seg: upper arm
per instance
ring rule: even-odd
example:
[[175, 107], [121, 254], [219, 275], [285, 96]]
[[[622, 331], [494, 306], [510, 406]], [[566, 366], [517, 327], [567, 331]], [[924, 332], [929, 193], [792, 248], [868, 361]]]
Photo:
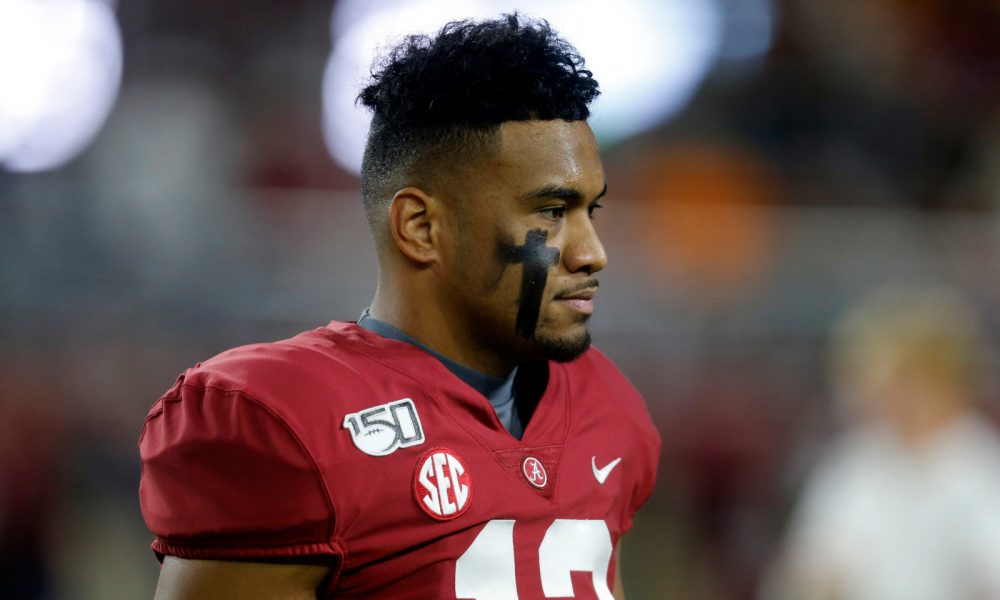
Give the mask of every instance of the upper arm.
[[293, 430], [266, 406], [240, 391], [197, 385], [179, 385], [156, 405], [147, 420], [139, 447], [143, 470], [139, 488], [141, 510], [149, 530], [156, 536], [153, 546], [157, 553], [191, 559], [232, 560], [266, 560], [300, 556], [328, 556], [332, 565], [342, 553], [334, 537], [335, 515], [332, 502], [314, 461]]
[[331, 571], [327, 566], [310, 565], [182, 559], [167, 555], [164, 560], [154, 600], [242, 600], [249, 598], [264, 600], [316, 600], [319, 589]]

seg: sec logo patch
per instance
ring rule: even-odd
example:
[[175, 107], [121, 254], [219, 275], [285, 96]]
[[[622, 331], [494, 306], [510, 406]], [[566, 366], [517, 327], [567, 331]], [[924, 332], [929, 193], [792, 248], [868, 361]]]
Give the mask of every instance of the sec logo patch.
[[446, 448], [435, 448], [430, 450], [418, 461], [414, 476], [413, 487], [416, 501], [423, 511], [434, 519], [446, 520], [455, 519], [467, 510], [471, 502], [472, 487], [470, 474], [465, 464], [457, 454]]

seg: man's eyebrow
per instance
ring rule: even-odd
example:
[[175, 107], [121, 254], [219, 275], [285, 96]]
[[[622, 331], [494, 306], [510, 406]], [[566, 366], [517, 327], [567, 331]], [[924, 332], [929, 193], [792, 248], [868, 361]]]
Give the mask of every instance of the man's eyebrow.
[[[550, 184], [542, 187], [524, 196], [523, 200], [527, 201], [535, 199], [556, 199], [574, 202], [579, 202], [584, 200], [584, 196], [582, 192], [576, 188], [554, 184]], [[594, 197], [593, 201], [597, 201], [606, 195], [608, 187], [606, 182], [601, 192]]]

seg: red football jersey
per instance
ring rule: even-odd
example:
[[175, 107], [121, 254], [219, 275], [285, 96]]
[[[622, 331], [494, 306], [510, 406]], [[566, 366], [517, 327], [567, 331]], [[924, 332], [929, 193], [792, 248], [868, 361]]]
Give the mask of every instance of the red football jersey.
[[654, 486], [660, 441], [640, 396], [605, 356], [593, 348], [573, 363], [549, 363], [548, 384], [520, 440], [508, 434], [486, 399], [448, 371], [435, 357], [412, 345], [384, 338], [352, 323], [334, 323], [287, 340], [232, 349], [186, 371], [149, 412], [139, 444], [142, 462], [141, 506], [158, 554], [204, 559], [253, 559], [328, 556], [334, 571], [327, 595], [338, 598], [412, 598], [500, 600], [565, 597], [610, 599], [614, 572], [613, 549]]

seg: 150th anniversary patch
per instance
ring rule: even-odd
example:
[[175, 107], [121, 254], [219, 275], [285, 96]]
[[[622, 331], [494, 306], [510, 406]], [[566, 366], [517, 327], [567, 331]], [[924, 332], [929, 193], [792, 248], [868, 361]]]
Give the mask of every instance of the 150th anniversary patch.
[[355, 446], [364, 453], [373, 456], [385, 456], [400, 448], [404, 448], [422, 444], [425, 440], [421, 423], [412, 399], [405, 398], [346, 415], [342, 426], [350, 431]]

